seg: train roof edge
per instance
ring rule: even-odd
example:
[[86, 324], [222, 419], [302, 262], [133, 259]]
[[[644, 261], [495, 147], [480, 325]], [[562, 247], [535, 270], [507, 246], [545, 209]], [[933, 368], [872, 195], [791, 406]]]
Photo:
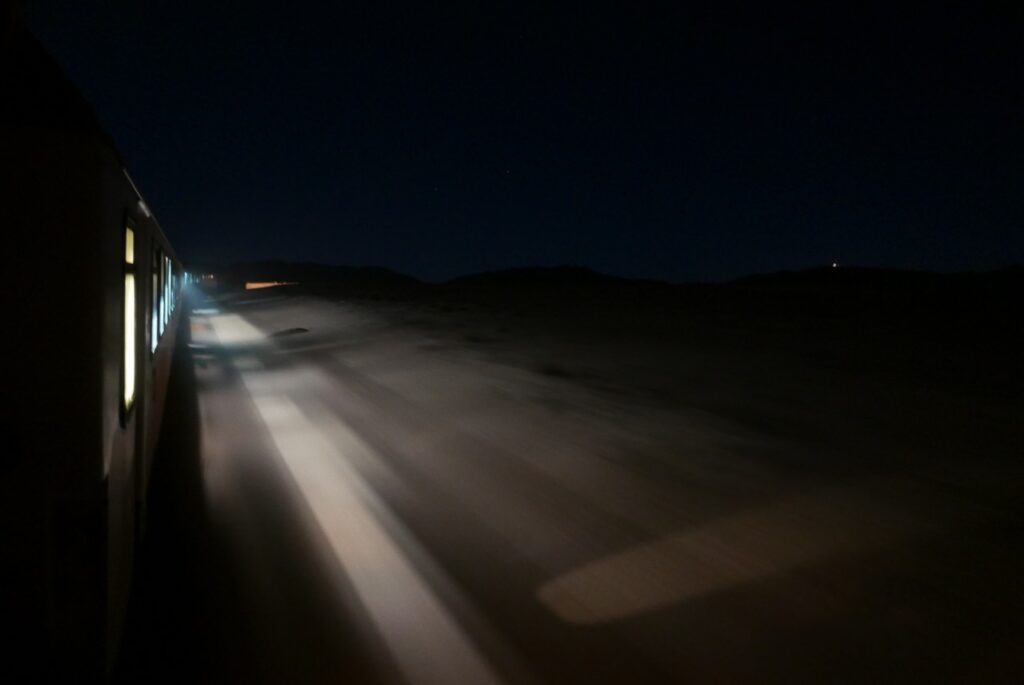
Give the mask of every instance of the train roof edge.
[[0, 115], [0, 120], [5, 128], [46, 128], [71, 132], [92, 138], [112, 152], [138, 199], [141, 211], [153, 222], [170, 256], [180, 262], [164, 230], [129, 173], [123, 157], [113, 139], [102, 126], [92, 107], [59, 65], [36, 38], [25, 28], [16, 9], [4, 16], [5, 23], [2, 33], [2, 61], [0, 65], [0, 86], [9, 98]]

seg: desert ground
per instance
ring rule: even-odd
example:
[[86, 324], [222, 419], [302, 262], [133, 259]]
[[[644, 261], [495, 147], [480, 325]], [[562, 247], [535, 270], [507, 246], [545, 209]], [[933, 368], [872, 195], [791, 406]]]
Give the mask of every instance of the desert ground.
[[948, 279], [819, 273], [707, 286], [668, 286], [555, 271], [463, 280], [442, 286], [303, 284], [249, 291], [228, 288], [190, 295], [188, 329], [175, 366], [174, 409], [157, 461], [151, 515], [118, 676], [122, 680], [302, 682], [1013, 682], [1024, 666], [1024, 520], [1019, 491], [1024, 473], [1024, 418], [1018, 278]]

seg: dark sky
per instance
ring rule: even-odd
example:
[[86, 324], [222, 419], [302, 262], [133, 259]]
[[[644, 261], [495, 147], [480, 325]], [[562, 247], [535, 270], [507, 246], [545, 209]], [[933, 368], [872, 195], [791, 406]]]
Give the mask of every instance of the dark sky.
[[387, 266], [428, 279], [518, 265], [580, 264], [616, 274], [680, 280], [721, 279], [753, 272], [840, 263], [942, 270], [987, 269], [1024, 261], [1024, 9], [991, 10], [976, 2], [916, 11], [837, 9], [830, 3], [792, 13], [767, 2], [746, 10], [683, 8], [681, 3], [468, 3], [298, 2], [29, 0], [29, 25], [93, 104], [181, 256], [187, 261], [276, 258]]

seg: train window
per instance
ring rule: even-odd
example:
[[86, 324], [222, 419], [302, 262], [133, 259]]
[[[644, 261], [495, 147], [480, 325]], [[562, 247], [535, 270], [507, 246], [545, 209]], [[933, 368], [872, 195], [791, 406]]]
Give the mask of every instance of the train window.
[[123, 407], [126, 413], [132, 408], [135, 397], [136, 373], [136, 307], [135, 250], [134, 231], [130, 226], [125, 228], [124, 283], [124, 337], [123, 360], [124, 364], [123, 373]]
[[165, 312], [165, 316], [168, 322], [170, 321], [171, 314], [173, 310], [173, 301], [172, 276], [169, 258], [165, 257], [165, 272], [167, 276], [166, 281], [166, 286], [167, 306]]
[[170, 317], [170, 304], [169, 291], [170, 287], [169, 268], [168, 269], [169, 260], [166, 254], [163, 259], [163, 317], [162, 328], [165, 329]]
[[135, 251], [134, 240], [134, 231], [130, 228], [126, 228], [125, 245], [125, 263], [129, 265], [134, 265], [134, 255]]
[[152, 254], [151, 273], [151, 279], [152, 283], [151, 290], [151, 352], [155, 353], [160, 337], [159, 310], [160, 290], [158, 266], [160, 263], [160, 251], [158, 247], [154, 247]]
[[163, 331], [163, 311], [164, 303], [163, 290], [164, 286], [163, 263], [163, 256], [161, 251], [159, 258], [158, 271], [159, 288], [158, 301], [158, 329], [161, 336]]
[[160, 267], [160, 301], [159, 306], [160, 328], [161, 337], [165, 328], [166, 318], [166, 282], [165, 263], [166, 259], [161, 252]]
[[168, 270], [169, 292], [169, 310], [168, 317], [169, 319], [175, 308], [175, 287], [173, 267], [172, 261], [168, 258]]

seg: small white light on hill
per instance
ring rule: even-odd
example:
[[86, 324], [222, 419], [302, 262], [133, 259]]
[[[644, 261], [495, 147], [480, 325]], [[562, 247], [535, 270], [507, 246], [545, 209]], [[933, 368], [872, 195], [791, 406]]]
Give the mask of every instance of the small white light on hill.
[[831, 268], [836, 268], [838, 267], [838, 263], [836, 262], [832, 262], [831, 266], [833, 267]]

